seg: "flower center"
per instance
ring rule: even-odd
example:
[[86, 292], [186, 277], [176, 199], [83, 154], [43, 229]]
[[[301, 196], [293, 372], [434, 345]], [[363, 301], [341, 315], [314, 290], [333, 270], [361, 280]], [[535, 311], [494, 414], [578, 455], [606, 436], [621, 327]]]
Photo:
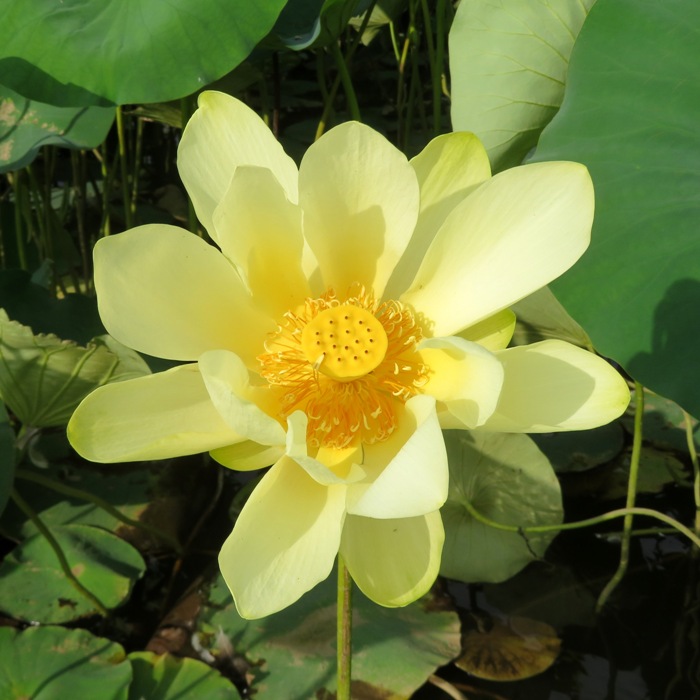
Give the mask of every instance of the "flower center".
[[415, 347], [422, 337], [412, 313], [396, 301], [379, 302], [361, 286], [355, 283], [341, 301], [331, 289], [318, 299], [306, 299], [300, 310], [287, 312], [276, 334], [265, 343], [265, 352], [258, 357], [261, 367], [260, 374], [265, 378], [279, 405], [279, 418], [285, 419], [296, 410], [303, 410], [308, 418], [307, 438], [312, 445], [342, 448], [358, 442], [373, 443], [387, 439], [396, 427], [398, 410], [403, 403], [418, 393], [427, 379], [428, 371]]
[[379, 321], [366, 309], [349, 305], [343, 305], [323, 310], [303, 328], [301, 336], [301, 347], [307, 359], [311, 365], [328, 376], [339, 381], [350, 381], [366, 375], [377, 367], [385, 357], [388, 346], [387, 334]]

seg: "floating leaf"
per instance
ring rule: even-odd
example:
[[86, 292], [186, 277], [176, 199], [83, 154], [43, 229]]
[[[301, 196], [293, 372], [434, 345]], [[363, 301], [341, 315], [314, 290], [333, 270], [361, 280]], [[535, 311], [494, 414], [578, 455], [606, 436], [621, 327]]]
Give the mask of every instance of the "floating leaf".
[[611, 461], [621, 453], [625, 445], [624, 430], [620, 422], [616, 421], [604, 426], [589, 430], [552, 433], [534, 434], [530, 436], [540, 449], [547, 457], [557, 473], [585, 471]]
[[578, 160], [589, 167], [596, 190], [596, 213], [591, 246], [579, 262], [552, 286], [565, 307], [587, 330], [597, 350], [621, 363], [637, 380], [662, 395], [669, 397], [695, 415], [700, 417], [700, 362], [700, 325], [696, 322], [700, 299], [700, 130], [700, 72], [700, 3], [692, 0], [659, 3], [655, 0], [606, 0], [593, 7], [572, 53], [565, 100], [559, 113], [542, 135], [535, 160]]
[[559, 483], [548, 460], [527, 435], [448, 430], [445, 434], [450, 470], [450, 489], [448, 499], [442, 509], [446, 538], [442, 556], [441, 575], [468, 582], [498, 582], [514, 575], [534, 558], [543, 554], [556, 532], [524, 536], [492, 527], [477, 520], [469, 513], [468, 505], [487, 518], [501, 524], [520, 527], [560, 524], [563, 516]]
[[0, 308], [0, 395], [23, 424], [36, 427], [64, 426], [81, 400], [90, 392], [103, 384], [137, 377], [150, 373], [148, 367], [138, 354], [122, 345], [109, 336], [96, 338], [84, 348], [52, 335], [34, 335], [29, 328], [9, 319], [6, 313]]
[[100, 700], [127, 700], [127, 689], [132, 676], [131, 667], [121, 646], [106, 639], [96, 637], [84, 630], [41, 626], [18, 631], [9, 627], [0, 627], [0, 657], [4, 661], [0, 665], [0, 697], [9, 700], [54, 700], [61, 698]]
[[449, 36], [453, 129], [473, 132], [483, 141], [495, 172], [519, 164], [536, 143], [540, 133], [556, 113], [562, 101], [570, 54], [578, 33], [594, 0], [558, 0], [555, 4], [544, 0], [493, 0], [486, 2], [460, 2]]
[[[235, 646], [235, 653], [244, 654], [252, 665], [251, 672], [255, 675], [252, 686], [258, 700], [308, 700], [321, 695], [322, 689], [333, 690], [335, 685], [336, 596], [334, 576], [333, 575], [292, 606], [263, 620], [245, 621], [238, 615], [223, 580], [219, 577], [211, 588], [209, 611], [203, 616], [214, 631], [219, 626]], [[459, 622], [455, 613], [428, 610], [423, 600], [403, 608], [388, 609], [377, 606], [355, 589], [353, 596], [353, 697], [359, 697], [357, 689], [372, 690], [375, 694], [368, 697], [385, 697], [399, 700], [408, 698], [438, 666], [443, 665], [459, 653]]]
[[263, 2], [231, 2], [227, 0], [168, 0], [140, 0], [137, 8], [120, 0], [104, 0], [96, 3], [79, 0], [66, 0], [58, 4], [51, 0], [6, 0], [3, 9], [3, 20], [0, 26], [0, 73], [11, 88], [32, 99], [63, 106], [77, 106], [161, 102], [183, 97], [219, 78], [239, 64], [271, 29], [286, 0], [267, 0]]
[[[69, 622], [97, 612], [94, 604], [70, 584], [60, 568], [55, 552], [42, 535], [35, 535], [21, 544], [6, 557], [0, 566], [0, 610], [16, 618], [48, 624]], [[61, 547], [74, 575], [87, 590], [94, 594], [107, 609], [115, 608], [127, 599], [134, 583], [145, 571], [144, 562], [137, 550], [120, 538], [102, 529], [85, 525], [66, 525], [53, 528], [51, 532]]]
[[476, 628], [468, 631], [463, 638], [463, 654], [454, 662], [458, 667], [479, 678], [497, 681], [514, 681], [529, 678], [545, 671], [553, 664], [559, 653], [561, 642], [553, 628], [545, 623], [523, 617], [510, 617], [499, 620], [478, 619]]
[[177, 658], [169, 654], [158, 655], [151, 652], [135, 652], [128, 655], [133, 669], [133, 680], [129, 691], [128, 700], [240, 700], [240, 695], [234, 686], [216, 670], [197, 660], [188, 658]]
[[114, 120], [114, 108], [92, 107], [57, 107], [28, 99], [0, 84], [0, 173], [19, 169], [30, 163], [36, 156], [41, 146], [48, 145], [57, 145], [70, 148], [94, 148], [104, 140]]

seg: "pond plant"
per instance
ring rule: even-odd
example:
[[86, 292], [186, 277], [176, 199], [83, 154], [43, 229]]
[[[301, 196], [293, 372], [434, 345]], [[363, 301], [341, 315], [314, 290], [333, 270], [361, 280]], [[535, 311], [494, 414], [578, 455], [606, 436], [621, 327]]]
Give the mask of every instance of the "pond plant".
[[[0, 417], [0, 529], [5, 547], [0, 569], [0, 696], [18, 698], [70, 692], [93, 698], [393, 698], [492, 697], [484, 683], [546, 677], [562, 646], [557, 634], [574, 617], [527, 619], [532, 603], [498, 609], [498, 583], [524, 596], [526, 576], [554, 565], [557, 534], [567, 530], [613, 538], [618, 560], [585, 605], [590, 620], [616, 605], [639, 538], [677, 541], [691, 559], [700, 543], [700, 519], [637, 503], [639, 494], [678, 491], [693, 513], [700, 507], [700, 478], [694, 436], [700, 405], [694, 384], [699, 336], [691, 317], [700, 286], [697, 222], [699, 84], [688, 67], [696, 57], [700, 11], [688, 0], [661, 7], [649, 0], [450, 2], [443, 0], [279, 0], [263, 3], [145, 3], [138, 18], [120, 5], [11, 1], [0, 37]], [[565, 518], [564, 505], [577, 488], [589, 499], [583, 517]], [[466, 680], [435, 673], [453, 660]]]

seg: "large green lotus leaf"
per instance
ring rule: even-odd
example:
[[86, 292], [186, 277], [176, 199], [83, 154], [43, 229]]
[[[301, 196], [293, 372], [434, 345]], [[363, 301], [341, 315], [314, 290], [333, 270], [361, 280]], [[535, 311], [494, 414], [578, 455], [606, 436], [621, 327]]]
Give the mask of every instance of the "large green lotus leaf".
[[45, 427], [65, 425], [80, 401], [90, 392], [102, 384], [138, 377], [150, 372], [146, 364], [137, 353], [123, 346], [108, 335], [95, 339], [84, 348], [52, 335], [34, 335], [29, 328], [9, 319], [4, 311], [0, 308], [0, 396], [23, 423], [28, 426]]
[[19, 169], [30, 163], [36, 156], [41, 146], [48, 145], [57, 145], [72, 148], [94, 148], [104, 140], [115, 117], [114, 109], [101, 107], [58, 107], [27, 99], [7, 87], [0, 85], [0, 173]]
[[58, 3], [51, 0], [6, 0], [3, 9], [3, 20], [0, 24], [0, 72], [5, 83], [28, 98], [62, 106], [102, 105], [166, 101], [190, 94], [224, 75], [246, 58], [261, 38], [269, 32], [286, 0], [267, 0], [263, 2], [232, 2], [228, 0], [141, 0], [137, 3], [114, 0], [91, 2], [68, 0]]
[[240, 700], [240, 695], [234, 685], [214, 669], [200, 661], [189, 658], [177, 658], [167, 653], [160, 655], [150, 652], [135, 652], [128, 655], [133, 669], [133, 680], [129, 690], [128, 700]]
[[441, 575], [468, 582], [498, 582], [513, 576], [536, 557], [542, 555], [556, 533], [523, 536], [519, 533], [500, 530], [474, 519], [465, 506], [469, 504], [480, 514], [497, 523], [521, 527], [558, 524], [562, 522], [563, 514], [559, 482], [548, 460], [527, 435], [449, 430], [445, 434], [450, 471], [450, 485], [448, 499], [442, 509], [446, 535], [441, 564]]
[[657, 392], [671, 398], [696, 416], [700, 416], [700, 362], [700, 326], [697, 322], [700, 301], [700, 139], [700, 4], [693, 0], [658, 3], [654, 0], [607, 0], [593, 7], [572, 55], [565, 99], [559, 114], [543, 133], [534, 159], [541, 161], [568, 159], [588, 165], [596, 190], [596, 215], [591, 246], [581, 260], [552, 287], [562, 303], [589, 334], [597, 350], [621, 363], [634, 377]]
[[519, 164], [530, 150], [536, 145], [539, 134], [556, 113], [562, 101], [570, 54], [577, 35], [594, 0], [558, 0], [554, 3], [546, 0], [463, 0], [458, 7], [449, 37], [453, 130], [473, 131], [485, 144], [494, 172]]
[[41, 626], [19, 631], [9, 627], [0, 627], [0, 696], [5, 700], [127, 700], [127, 692], [133, 674], [122, 646], [107, 639], [97, 637], [82, 629], [69, 630], [59, 627]]
[[[336, 595], [335, 575], [328, 579], [287, 609], [261, 620], [246, 621], [237, 614], [228, 589], [220, 576], [214, 582], [203, 618], [213, 633], [219, 629], [229, 638], [238, 654], [244, 654], [253, 665], [251, 672], [254, 676], [252, 686], [259, 700], [305, 700], [324, 696], [322, 689], [335, 690]], [[435, 669], [458, 655], [460, 650], [460, 625], [456, 613], [431, 610], [421, 600], [403, 608], [386, 609], [374, 604], [355, 589], [353, 593], [353, 697], [371, 697], [401, 700], [409, 697]]]
[[[66, 623], [97, 612], [95, 605], [68, 581], [60, 568], [55, 552], [42, 535], [35, 535], [19, 545], [0, 563], [0, 610], [16, 618], [46, 624]], [[60, 545], [75, 576], [108, 610], [117, 607], [129, 597], [133, 585], [145, 571], [143, 559], [137, 550], [119, 537], [99, 528], [78, 524], [72, 524], [53, 528], [51, 532]]]
[[0, 401], [0, 514], [1, 516], [9, 499], [10, 492], [13, 486], [14, 480], [15, 458], [15, 437], [14, 432], [9, 422], [9, 418], [4, 405]]

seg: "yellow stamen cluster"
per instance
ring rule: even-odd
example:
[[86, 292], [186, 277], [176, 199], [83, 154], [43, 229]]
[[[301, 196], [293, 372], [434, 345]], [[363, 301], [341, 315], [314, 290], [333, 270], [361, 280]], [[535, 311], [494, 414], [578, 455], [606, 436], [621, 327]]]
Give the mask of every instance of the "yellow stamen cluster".
[[395, 301], [378, 302], [361, 285], [353, 285], [344, 299], [340, 300], [332, 289], [318, 299], [307, 299], [300, 311], [286, 313], [278, 332], [265, 345], [266, 352], [258, 357], [261, 365], [261, 374], [273, 388], [278, 390], [281, 407], [280, 418], [285, 418], [296, 410], [304, 410], [309, 420], [307, 439], [314, 445], [342, 448], [358, 441], [372, 443], [386, 439], [395, 429], [397, 408], [418, 392], [427, 379], [428, 371], [414, 348], [421, 338], [421, 332], [411, 312]]

